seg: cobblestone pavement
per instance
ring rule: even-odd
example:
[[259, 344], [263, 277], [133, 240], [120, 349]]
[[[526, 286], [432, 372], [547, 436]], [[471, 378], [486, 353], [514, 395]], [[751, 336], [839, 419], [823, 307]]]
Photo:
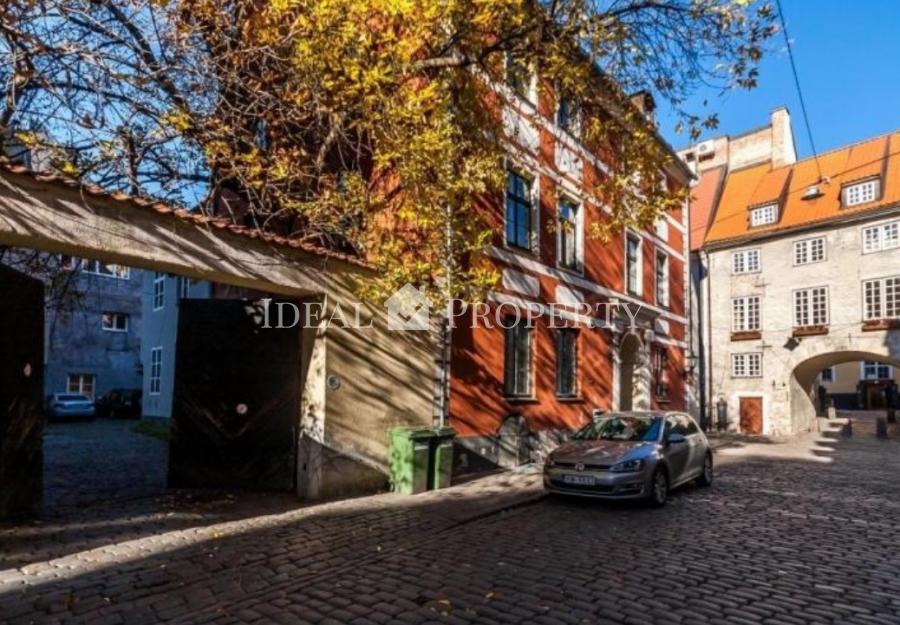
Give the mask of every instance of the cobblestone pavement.
[[856, 420], [852, 439], [841, 437], [834, 428], [786, 444], [738, 442], [717, 451], [717, 479], [711, 489], [688, 488], [675, 493], [665, 509], [540, 497], [539, 476], [527, 472], [497, 475], [444, 491], [405, 499], [389, 494], [162, 532], [0, 572], [0, 622], [15, 623], [302, 623], [733, 623], [737, 624], [900, 623], [900, 536], [896, 533], [900, 506], [900, 440], [877, 441], [867, 419]]
[[112, 498], [125, 499], [165, 494], [168, 447], [166, 442], [134, 431], [137, 421], [99, 419], [93, 421], [50, 423], [45, 427], [44, 442], [44, 506], [47, 514], [54, 515], [72, 507], [81, 507]]

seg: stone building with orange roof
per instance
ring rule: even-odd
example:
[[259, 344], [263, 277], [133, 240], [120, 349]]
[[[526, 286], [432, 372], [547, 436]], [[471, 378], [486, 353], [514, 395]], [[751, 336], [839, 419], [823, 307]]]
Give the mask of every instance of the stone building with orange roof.
[[701, 363], [699, 386], [704, 415], [712, 422], [746, 434], [791, 435], [814, 427], [816, 412], [823, 407], [820, 372], [842, 363], [861, 361], [900, 365], [900, 132], [890, 133], [797, 161], [787, 109], [775, 109], [769, 126], [735, 137], [718, 138], [682, 151], [681, 156], [699, 174], [691, 204], [691, 250], [695, 261], [694, 280], [696, 306], [694, 344]]

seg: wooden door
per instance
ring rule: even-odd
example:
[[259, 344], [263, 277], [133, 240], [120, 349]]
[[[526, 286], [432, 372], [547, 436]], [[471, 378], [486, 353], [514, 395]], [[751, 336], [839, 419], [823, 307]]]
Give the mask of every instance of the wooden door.
[[294, 489], [296, 478], [297, 429], [299, 424], [300, 344], [300, 327], [289, 329], [262, 328], [262, 310], [252, 302], [232, 300], [182, 299], [179, 304], [169, 469], [169, 485], [175, 487], [217, 487], [288, 491]]
[[0, 344], [0, 520], [27, 518], [39, 513], [42, 499], [43, 467], [43, 416], [42, 412], [43, 378], [44, 302], [43, 283], [0, 264]]
[[740, 428], [742, 433], [749, 434], [761, 434], [763, 423], [762, 397], [742, 397], [740, 400]]

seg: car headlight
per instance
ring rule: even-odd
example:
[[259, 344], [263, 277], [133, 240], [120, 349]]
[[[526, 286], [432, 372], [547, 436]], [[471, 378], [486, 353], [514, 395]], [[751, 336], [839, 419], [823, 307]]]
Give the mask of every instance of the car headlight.
[[637, 472], [643, 469], [645, 465], [645, 459], [634, 459], [620, 462], [613, 465], [609, 470], [613, 472]]

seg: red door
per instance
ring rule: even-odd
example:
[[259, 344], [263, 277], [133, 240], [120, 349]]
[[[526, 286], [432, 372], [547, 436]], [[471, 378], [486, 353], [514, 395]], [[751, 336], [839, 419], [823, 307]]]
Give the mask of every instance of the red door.
[[762, 434], [762, 418], [763, 414], [762, 407], [762, 397], [742, 397], [740, 400], [740, 428], [742, 433], [749, 434]]

